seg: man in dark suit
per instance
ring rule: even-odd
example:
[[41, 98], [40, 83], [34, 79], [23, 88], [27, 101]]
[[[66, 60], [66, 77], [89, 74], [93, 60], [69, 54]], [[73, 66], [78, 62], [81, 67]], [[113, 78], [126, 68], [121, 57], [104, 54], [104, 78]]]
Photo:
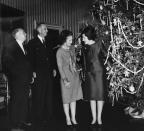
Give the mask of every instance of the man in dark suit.
[[52, 115], [52, 73], [53, 75], [52, 67], [51, 54], [47, 44], [45, 40], [46, 35], [47, 37], [47, 32], [48, 32], [46, 24], [42, 23], [40, 23], [37, 27], [36, 32], [37, 30], [37, 34], [36, 37], [28, 42], [27, 46], [27, 50], [29, 58], [31, 62], [33, 69], [33, 74], [35, 78], [34, 83], [32, 90], [32, 104], [33, 120], [36, 122], [41, 122], [48, 121]]
[[26, 54], [26, 53], [23, 46], [26, 39], [26, 34], [24, 30], [20, 28], [16, 28], [12, 33], [12, 37], [13, 36], [11, 40], [7, 41], [7, 43], [5, 43], [2, 54], [2, 67], [3, 71], [8, 78], [8, 82], [10, 90], [10, 118], [12, 126], [12, 131], [15, 130], [17, 130], [17, 128], [21, 128], [22, 124], [26, 122], [27, 113], [28, 109], [28, 105], [29, 87], [29, 83], [31, 82], [32, 78], [32, 72], [30, 64], [28, 61]]

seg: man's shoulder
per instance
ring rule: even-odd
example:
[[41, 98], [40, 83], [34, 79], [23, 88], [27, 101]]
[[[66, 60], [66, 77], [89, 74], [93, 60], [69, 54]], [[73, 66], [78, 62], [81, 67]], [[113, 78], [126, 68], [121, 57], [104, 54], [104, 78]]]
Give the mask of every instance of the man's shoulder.
[[13, 50], [16, 46], [18, 44], [15, 39], [11, 39], [11, 41], [7, 43], [5, 43], [3, 48], [6, 49]]
[[28, 44], [32, 44], [36, 42], [38, 42], [39, 39], [36, 37], [34, 38], [33, 38], [30, 40], [29, 40]]
[[29, 40], [27, 44], [27, 47], [35, 47], [40, 44], [38, 43], [40, 42], [38, 38], [34, 38], [30, 40]]

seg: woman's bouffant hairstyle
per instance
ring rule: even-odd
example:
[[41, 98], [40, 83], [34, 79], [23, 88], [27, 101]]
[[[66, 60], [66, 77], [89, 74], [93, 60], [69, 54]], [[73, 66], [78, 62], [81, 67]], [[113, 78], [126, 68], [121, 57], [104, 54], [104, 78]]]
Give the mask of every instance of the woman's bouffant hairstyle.
[[66, 40], [68, 36], [72, 36], [73, 34], [71, 31], [67, 30], [63, 30], [60, 34], [61, 46], [65, 41], [66, 43]]
[[85, 28], [84, 29], [82, 32], [83, 35], [84, 33], [86, 37], [87, 36], [89, 40], [95, 40], [97, 38], [97, 34], [95, 28], [93, 26], [89, 25]]

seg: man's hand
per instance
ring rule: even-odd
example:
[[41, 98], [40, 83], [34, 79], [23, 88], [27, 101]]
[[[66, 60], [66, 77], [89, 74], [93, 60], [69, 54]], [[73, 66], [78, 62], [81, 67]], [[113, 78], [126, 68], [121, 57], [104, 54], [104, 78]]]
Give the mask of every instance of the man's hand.
[[56, 77], [57, 73], [57, 72], [54, 68], [53, 73], [53, 77]]
[[30, 83], [33, 84], [34, 82], [34, 77], [32, 77], [32, 79]]
[[36, 78], [36, 72], [33, 72], [33, 77]]
[[32, 79], [30, 83], [33, 84], [34, 82], [35, 77], [36, 79], [36, 72], [33, 72], [33, 74]]

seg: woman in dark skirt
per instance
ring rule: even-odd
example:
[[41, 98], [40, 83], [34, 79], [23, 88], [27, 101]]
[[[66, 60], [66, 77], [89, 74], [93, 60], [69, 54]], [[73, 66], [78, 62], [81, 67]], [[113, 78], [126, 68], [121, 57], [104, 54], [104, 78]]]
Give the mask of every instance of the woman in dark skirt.
[[96, 123], [96, 120], [100, 126], [102, 123], [102, 119], [101, 119], [103, 107], [104, 102], [104, 98], [103, 79], [103, 71], [102, 66], [100, 62], [99, 56], [100, 48], [101, 41], [97, 39], [96, 31], [95, 30], [92, 26], [87, 26], [82, 33], [82, 38], [84, 42], [87, 46], [87, 51], [85, 55], [86, 59], [86, 75], [85, 88], [87, 88], [83, 90], [87, 92], [84, 92], [84, 99], [88, 100], [90, 101], [90, 105], [93, 119], [91, 123], [92, 125]]

